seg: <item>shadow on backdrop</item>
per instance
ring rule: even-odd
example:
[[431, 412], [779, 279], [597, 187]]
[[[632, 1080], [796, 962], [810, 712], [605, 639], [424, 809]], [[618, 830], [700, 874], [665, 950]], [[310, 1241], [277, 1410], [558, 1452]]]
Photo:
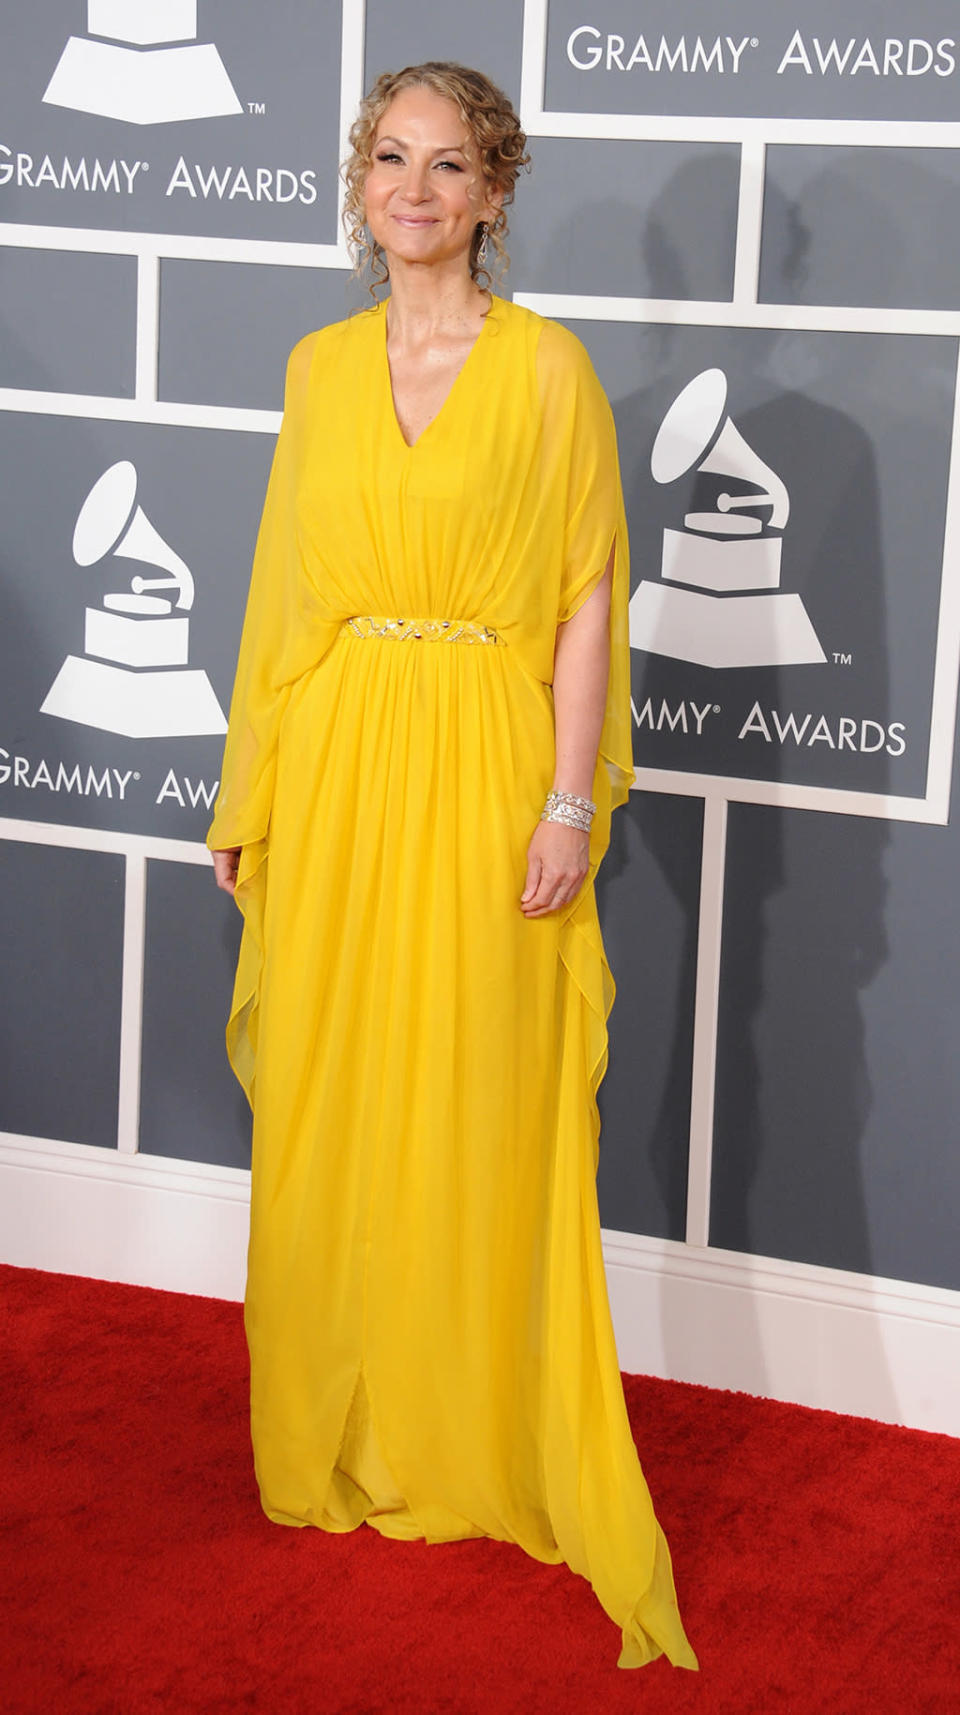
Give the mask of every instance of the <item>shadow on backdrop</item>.
[[[872, 1260], [859, 1148], [871, 1103], [860, 995], [886, 959], [884, 854], [890, 835], [882, 820], [733, 805], [727, 854], [710, 1243], [733, 1250], [870, 1273]], [[633, 561], [633, 583], [658, 576], [665, 501], [651, 480], [650, 453], [663, 417], [683, 387], [702, 369], [720, 365], [730, 381], [731, 410], [743, 438], [786, 483], [792, 503], [783, 549], [783, 587], [800, 590], [815, 625], [829, 614], [827, 649], [846, 630], [872, 665], [871, 714], [891, 720], [882, 520], [874, 446], [861, 421], [823, 398], [824, 341], [818, 334], [661, 326], [619, 330], [637, 346], [629, 371], [643, 370], [643, 384], [626, 393], [610, 388], [618, 429]], [[816, 710], [832, 666], [713, 670], [634, 650], [634, 709], [654, 700], [737, 701], [747, 708]], [[642, 1129], [648, 1167], [675, 1236], [685, 1181], [691, 1069], [693, 987], [689, 977], [679, 986], [671, 1041], [658, 1076], [659, 1105]], [[681, 919], [675, 957], [688, 973], [696, 941], [696, 903], [691, 901], [689, 853], [678, 856], [675, 801], [640, 793], [631, 821]], [[684, 285], [666, 218], [656, 206], [650, 210], [645, 241], [647, 265], [658, 297], [683, 298]], [[737, 1373], [756, 1391], [776, 1391], [776, 1362], [754, 1317], [741, 1331]], [[608, 1187], [629, 1182], [637, 1127], [605, 1108]], [[896, 1400], [878, 1335], [866, 1326], [858, 1355], [873, 1398], [895, 1418]], [[663, 1341], [668, 1373], [686, 1373], [692, 1334], [664, 1312]], [[624, 831], [600, 891], [605, 927], [613, 895], [623, 889], [631, 836]], [[775, 213], [791, 234], [791, 268], [802, 278], [810, 239], [793, 210]], [[786, 751], [764, 744], [754, 776], [801, 779]], [[695, 472], [669, 498], [671, 524], [700, 506]], [[861, 341], [850, 347], [849, 376], [853, 399], [869, 394]], [[830, 341], [829, 395], [843, 395], [843, 340]], [[890, 768], [884, 755], [870, 761], [869, 790], [886, 791]], [[676, 745], [666, 765], [693, 767], [690, 750]], [[614, 1053], [636, 1052], [636, 1036], [628, 1048], [616, 1023]], [[610, 945], [619, 979], [618, 940]]]

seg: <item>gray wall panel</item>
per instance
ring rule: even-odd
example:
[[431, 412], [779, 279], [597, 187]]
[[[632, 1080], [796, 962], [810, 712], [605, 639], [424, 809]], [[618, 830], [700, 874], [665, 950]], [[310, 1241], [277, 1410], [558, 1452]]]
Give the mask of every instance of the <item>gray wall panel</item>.
[[522, 7], [517, 0], [489, 0], [482, 6], [447, 5], [441, 8], [424, 6], [421, 0], [366, 0], [365, 88], [384, 71], [396, 71], [407, 65], [430, 60], [453, 60], [480, 68], [496, 81], [514, 102], [518, 101], [521, 54]]
[[883, 911], [889, 826], [878, 821], [778, 812], [764, 807], [730, 806], [720, 1011], [711, 1242], [728, 1248], [868, 1272], [871, 1262], [859, 1149], [868, 1100], [859, 991], [885, 956]]
[[[914, 0], [908, 16], [896, 0], [805, 0], [802, 8], [775, 0], [725, 0], [722, 10], [711, 0], [647, 0], [643, 6], [625, 6], [622, 0], [550, 0], [544, 104], [549, 111], [685, 116], [917, 121], [956, 120], [958, 112], [955, 0]], [[899, 47], [899, 58], [884, 51], [888, 37]]]
[[137, 267], [135, 258], [102, 256], [64, 251], [20, 250], [6, 245], [0, 251], [0, 386], [128, 397], [134, 393]]
[[960, 1095], [957, 978], [960, 961], [960, 920], [956, 908], [959, 830], [732, 805], [727, 868], [711, 1241], [724, 1247], [960, 1289], [960, 1157], [956, 1145]]
[[229, 1067], [224, 1046], [224, 1024], [228, 1015], [241, 928], [240, 914], [229, 898], [216, 889], [211, 868], [165, 862], [148, 863], [147, 920], [140, 1125], [140, 1149], [145, 1153], [246, 1168], [250, 1162], [250, 1117], [248, 1105]]
[[880, 306], [947, 309], [960, 306], [960, 157], [954, 149], [799, 147], [770, 147], [765, 192], [760, 281], [760, 301], [810, 304]]
[[[5, 115], [0, 148], [0, 215], [6, 220], [53, 227], [135, 231], [283, 241], [334, 242], [336, 229], [339, 114], [341, 0], [230, 0], [199, 0], [196, 43], [181, 45], [201, 58], [188, 63], [186, 78], [168, 75], [148, 46], [95, 43], [85, 36], [88, 9], [83, 0], [59, 0], [42, 6], [6, 7], [0, 74], [0, 110]], [[178, 105], [191, 90], [201, 98], [187, 117]], [[220, 64], [212, 92], [204, 49]], [[71, 36], [79, 39], [84, 58], [72, 57]], [[157, 118], [143, 122], [145, 97]], [[48, 102], [44, 96], [58, 75], [61, 81]]]
[[0, 899], [3, 988], [0, 1009], [0, 1130], [108, 1148], [116, 1147], [117, 1136], [124, 886], [124, 859], [119, 856], [4, 841], [0, 843]]
[[[651, 480], [651, 451], [664, 415], [685, 384], [700, 371], [720, 365], [729, 383], [728, 406], [734, 426], [786, 484], [791, 508], [783, 539], [783, 587], [800, 593], [826, 656], [823, 663], [719, 671], [637, 648], [633, 649], [634, 706], [688, 703], [715, 709], [692, 753], [684, 733], [637, 728], [634, 755], [638, 765], [686, 767], [735, 778], [774, 778], [923, 797], [926, 782], [934, 663], [940, 603], [957, 342], [944, 337], [745, 329], [628, 326], [583, 320], [569, 323], [589, 349], [616, 414], [631, 550], [631, 585], [659, 579], [664, 529], [679, 526], [696, 491], [697, 472], [662, 486]], [[783, 717], [827, 716], [833, 742], [772, 743], [746, 722], [758, 701], [773, 732], [773, 708]], [[840, 718], [874, 722], [865, 742], [875, 744], [878, 730], [899, 723], [904, 731], [873, 750], [837, 747]]]
[[566, 292], [723, 300], [732, 292], [740, 149], [706, 145], [536, 138], [530, 143], [533, 175], [529, 185], [521, 181], [511, 225], [509, 285], [513, 291]]
[[598, 881], [598, 901], [606, 947], [618, 991], [610, 1022], [610, 1065], [599, 1094], [602, 1126], [598, 1188], [602, 1223], [609, 1228], [680, 1240], [684, 1238], [700, 859], [703, 811], [697, 800], [638, 793], [615, 816], [611, 846]]
[[[0, 815], [202, 840], [219, 778], [222, 744], [255, 537], [272, 451], [269, 434], [221, 433], [152, 424], [123, 424], [7, 412], [0, 417], [0, 450], [7, 487], [3, 523], [4, 626], [0, 635], [0, 763], [14, 762], [11, 773], [0, 777]], [[116, 554], [105, 535], [102, 556], [89, 565], [76, 564], [72, 546], [77, 519], [93, 484], [118, 462], [134, 466], [137, 502], [146, 520], [187, 564], [195, 581], [195, 599], [188, 616], [188, 664], [221, 725], [200, 720], [191, 732], [163, 730], [132, 737], [110, 714], [122, 714], [127, 671], [108, 662], [119, 708], [101, 713], [80, 698], [66, 714], [43, 709], [68, 660], [89, 662], [85, 646], [91, 613], [99, 617], [108, 594], [129, 591], [133, 576], [166, 576], [149, 558], [142, 562]], [[168, 694], [174, 713], [178, 692]]]
[[365, 299], [363, 290], [346, 271], [167, 260], [161, 270], [159, 365], [159, 395], [162, 399], [218, 405], [279, 410], [282, 406], [286, 356], [297, 341], [313, 329], [341, 319]]

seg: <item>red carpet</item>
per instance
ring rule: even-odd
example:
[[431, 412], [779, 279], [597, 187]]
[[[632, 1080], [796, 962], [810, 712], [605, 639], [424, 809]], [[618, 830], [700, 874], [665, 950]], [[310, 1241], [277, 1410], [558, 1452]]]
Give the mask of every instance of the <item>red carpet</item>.
[[0, 1699], [7, 1715], [140, 1715], [140, 1711], [263, 1711], [267, 1715], [650, 1715], [774, 1715], [957, 1715], [960, 1703], [960, 1441], [680, 1384], [628, 1377], [627, 1394], [638, 1443], [672, 1548], [685, 1619], [703, 1668], [697, 1677], [661, 1662], [630, 1674], [615, 1669], [618, 1637], [585, 1584], [561, 1568], [544, 1568], [510, 1547], [483, 1541], [439, 1547], [386, 1542], [367, 1529], [342, 1538], [272, 1526], [259, 1511], [247, 1442], [245, 1353], [239, 1306], [3, 1267]]

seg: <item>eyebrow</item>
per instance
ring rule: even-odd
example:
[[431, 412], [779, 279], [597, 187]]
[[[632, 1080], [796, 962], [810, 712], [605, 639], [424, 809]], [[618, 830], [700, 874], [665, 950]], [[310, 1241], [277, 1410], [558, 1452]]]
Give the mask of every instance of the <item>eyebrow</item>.
[[[443, 154], [456, 152], [466, 154], [463, 146], [459, 144], [452, 144], [438, 147], [431, 153], [438, 154]], [[386, 142], [394, 142], [405, 148], [411, 146], [404, 140], [388, 134], [377, 139], [376, 146]]]

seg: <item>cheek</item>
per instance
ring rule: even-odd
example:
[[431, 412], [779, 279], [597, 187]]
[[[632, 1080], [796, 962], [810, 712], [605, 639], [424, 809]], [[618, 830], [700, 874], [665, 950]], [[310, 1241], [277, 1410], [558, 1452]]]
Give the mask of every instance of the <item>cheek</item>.
[[389, 193], [395, 174], [388, 165], [379, 166], [374, 163], [368, 172], [364, 184], [364, 199], [376, 202], [382, 202]]
[[484, 190], [482, 182], [475, 181], [463, 189], [462, 206], [465, 212], [469, 213], [474, 218], [478, 217], [484, 203]]
[[382, 180], [377, 181], [369, 179], [365, 188], [363, 201], [364, 217], [367, 222], [379, 222], [384, 216], [390, 193], [390, 187], [384, 184]]
[[490, 198], [490, 186], [481, 178], [476, 182], [474, 197], [474, 206], [478, 209], [486, 209], [491, 218], [495, 212], [495, 207]]

